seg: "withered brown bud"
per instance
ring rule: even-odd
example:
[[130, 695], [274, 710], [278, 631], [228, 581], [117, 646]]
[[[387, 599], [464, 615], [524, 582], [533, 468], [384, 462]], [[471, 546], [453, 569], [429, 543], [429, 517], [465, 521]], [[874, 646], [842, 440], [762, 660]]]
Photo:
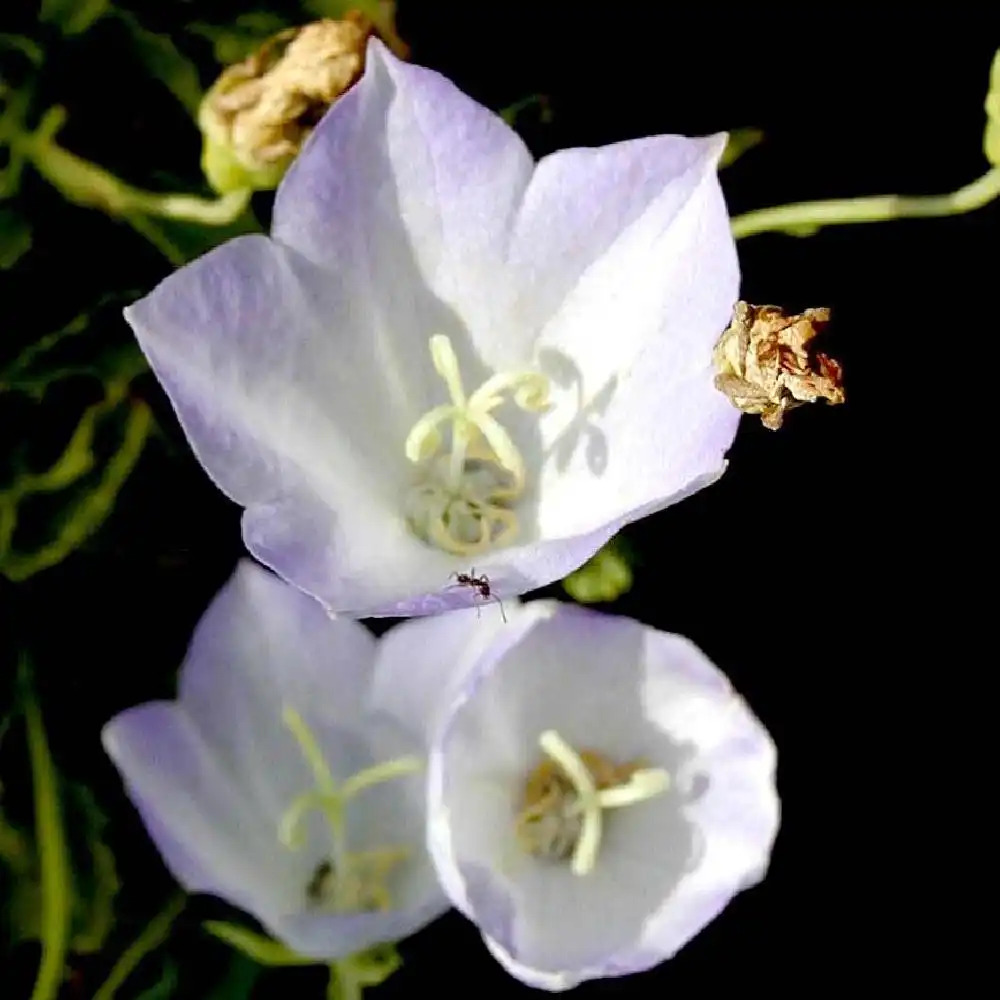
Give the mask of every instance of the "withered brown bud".
[[839, 404], [845, 401], [841, 365], [827, 355], [814, 350], [812, 340], [824, 330], [830, 319], [830, 309], [813, 308], [796, 315], [788, 315], [779, 307], [768, 305], [757, 306], [741, 301], [736, 304], [732, 321], [717, 343], [714, 351], [715, 385], [741, 412], [760, 415], [764, 425], [773, 430], [780, 428], [786, 410], [824, 398], [829, 404]]
[[[365, 47], [373, 26], [362, 16], [351, 12], [342, 20], [325, 19], [278, 33], [247, 58], [225, 69], [207, 94], [199, 111], [199, 125], [214, 150], [225, 150], [226, 162], [213, 164], [218, 175], [235, 168], [260, 177], [262, 187], [273, 186], [328, 107], [358, 79], [363, 71]], [[217, 184], [207, 163], [206, 172], [216, 188], [232, 186], [224, 175]], [[273, 185], [267, 179], [277, 171]]]

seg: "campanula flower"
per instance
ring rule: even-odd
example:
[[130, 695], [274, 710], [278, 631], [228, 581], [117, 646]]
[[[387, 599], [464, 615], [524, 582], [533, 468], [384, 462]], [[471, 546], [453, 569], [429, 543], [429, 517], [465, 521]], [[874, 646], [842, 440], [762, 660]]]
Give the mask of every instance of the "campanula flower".
[[[647, 969], [672, 956], [722, 911], [733, 896], [764, 877], [779, 821], [775, 749], [765, 729], [719, 671], [691, 641], [628, 620], [550, 601], [508, 608], [509, 625], [491, 626], [485, 640], [468, 611], [407, 623], [391, 633], [394, 643], [426, 648], [431, 634], [449, 651], [446, 665], [426, 653], [381, 675], [380, 685], [393, 692], [383, 707], [401, 716], [415, 699], [422, 699], [432, 744], [428, 773], [428, 843], [442, 883], [455, 906], [478, 925], [490, 950], [515, 977], [541, 989], [564, 990], [586, 979], [616, 976]], [[439, 692], [432, 704], [425, 692]]]
[[[102, 739], [168, 868], [188, 891], [215, 894], [252, 913], [275, 937], [303, 956], [332, 961], [379, 942], [394, 941], [416, 930], [448, 908], [424, 847], [424, 745], [422, 720], [413, 714], [381, 712], [372, 689], [387, 661], [377, 640], [361, 625], [349, 619], [331, 620], [317, 602], [248, 560], [241, 564], [198, 624], [180, 674], [178, 700], [147, 703], [124, 711], [105, 726]], [[390, 656], [406, 653], [396, 646]]]
[[486, 576], [500, 598], [558, 580], [587, 560], [623, 525], [688, 495], [720, 476], [740, 416], [713, 386], [712, 350], [738, 296], [739, 269], [716, 169], [726, 136], [693, 139], [667, 135], [557, 152], [537, 162], [503, 120], [432, 71], [402, 62], [372, 39], [362, 79], [326, 112], [277, 190], [270, 236], [244, 236], [228, 242], [170, 276], [125, 313], [198, 458], [217, 485], [243, 508], [244, 541], [257, 558], [335, 613], [358, 616], [427, 614], [476, 602], [476, 588], [457, 585], [453, 575]]

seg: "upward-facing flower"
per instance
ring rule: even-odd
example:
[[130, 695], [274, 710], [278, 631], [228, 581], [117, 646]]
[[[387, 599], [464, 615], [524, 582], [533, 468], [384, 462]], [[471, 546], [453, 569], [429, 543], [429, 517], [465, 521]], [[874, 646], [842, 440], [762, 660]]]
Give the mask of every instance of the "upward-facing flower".
[[733, 896], [764, 877], [780, 817], [775, 782], [775, 749], [770, 737], [720, 671], [690, 641], [627, 620], [566, 605], [538, 602], [510, 608], [508, 627], [491, 626], [486, 635], [467, 611], [399, 625], [389, 641], [424, 648], [436, 643], [447, 655], [435, 658], [425, 653], [382, 671], [378, 685], [384, 710], [403, 715], [420, 703], [432, 737], [428, 779], [429, 846], [443, 885], [456, 906], [479, 926], [489, 949], [513, 975], [534, 986], [561, 991], [584, 980], [642, 971], [672, 956], [724, 909]]
[[335, 960], [378, 942], [393, 941], [418, 929], [447, 908], [423, 845], [425, 724], [415, 706], [408, 712], [393, 702], [394, 720], [380, 710], [381, 696], [372, 692], [388, 661], [407, 652], [397, 644], [386, 651], [362, 625], [348, 619], [332, 621], [315, 601], [248, 560], [239, 567], [198, 625], [180, 676], [178, 701], [143, 704], [119, 714], [106, 725], [102, 739], [167, 866], [186, 890], [215, 894], [250, 912], [291, 949], [312, 959]]
[[580, 565], [624, 524], [685, 496], [719, 476], [740, 415], [712, 385], [712, 348], [738, 294], [738, 267], [715, 167], [725, 136], [696, 139], [662, 136], [552, 154], [537, 164], [505, 122], [434, 73], [399, 61], [372, 40], [363, 78], [331, 107], [277, 191], [271, 235], [234, 239], [173, 275], [126, 313], [200, 460], [219, 487], [245, 508], [243, 534], [252, 553], [333, 611], [362, 615], [423, 614], [472, 603], [476, 593], [451, 581], [453, 573], [485, 573], [501, 597], [547, 584]]

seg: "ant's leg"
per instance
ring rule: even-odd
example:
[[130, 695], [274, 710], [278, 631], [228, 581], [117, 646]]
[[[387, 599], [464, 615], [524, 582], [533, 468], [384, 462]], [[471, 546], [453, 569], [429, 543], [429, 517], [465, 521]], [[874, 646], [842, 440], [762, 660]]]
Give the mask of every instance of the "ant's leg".
[[502, 601], [497, 595], [493, 595], [493, 599], [497, 602], [499, 606], [502, 619], [505, 624], [507, 623], [507, 620]]

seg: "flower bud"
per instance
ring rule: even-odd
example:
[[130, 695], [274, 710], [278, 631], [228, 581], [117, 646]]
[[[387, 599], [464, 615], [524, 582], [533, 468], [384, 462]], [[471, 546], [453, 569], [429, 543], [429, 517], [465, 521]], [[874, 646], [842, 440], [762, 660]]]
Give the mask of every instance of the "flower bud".
[[312, 130], [332, 103], [362, 75], [366, 42], [373, 29], [367, 20], [353, 13], [341, 20], [325, 19], [277, 33], [243, 61], [226, 68], [202, 101], [198, 118], [203, 137], [202, 168], [211, 185], [221, 194], [248, 187], [258, 190], [274, 189]]

